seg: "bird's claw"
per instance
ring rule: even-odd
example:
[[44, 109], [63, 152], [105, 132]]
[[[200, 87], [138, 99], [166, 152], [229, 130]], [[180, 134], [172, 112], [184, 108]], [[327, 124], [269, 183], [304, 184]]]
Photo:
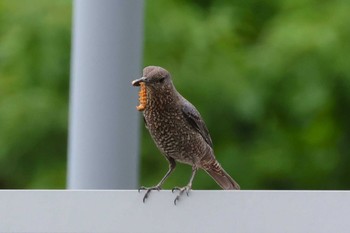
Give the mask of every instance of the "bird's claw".
[[139, 194], [141, 190], [147, 190], [147, 187], [143, 186], [141, 186], [138, 190]]
[[172, 190], [173, 193], [176, 190], [180, 191], [179, 193], [174, 200], [174, 205], [178, 204], [177, 203], [180, 199], [181, 195], [185, 192], [186, 192], [186, 195], [189, 196], [189, 193], [191, 189], [191, 186], [187, 185], [187, 186], [181, 188], [179, 187], [174, 187]]
[[144, 204], [147, 198], [148, 198], [151, 191], [154, 190], [160, 191], [161, 189], [161, 187], [157, 185], [158, 186], [149, 187], [141, 186], [138, 190], [139, 193], [142, 190], [146, 190], [146, 192], [143, 198], [143, 202]]

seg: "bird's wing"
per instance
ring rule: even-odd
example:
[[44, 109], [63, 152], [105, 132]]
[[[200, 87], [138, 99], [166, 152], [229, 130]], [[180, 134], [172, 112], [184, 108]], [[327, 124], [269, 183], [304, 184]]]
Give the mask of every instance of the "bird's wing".
[[185, 118], [188, 122], [196, 131], [200, 133], [203, 138], [208, 144], [212, 148], [213, 148], [213, 144], [208, 130], [201, 116], [197, 110], [192, 104], [187, 101], [185, 101], [185, 103], [182, 108], [182, 111]]

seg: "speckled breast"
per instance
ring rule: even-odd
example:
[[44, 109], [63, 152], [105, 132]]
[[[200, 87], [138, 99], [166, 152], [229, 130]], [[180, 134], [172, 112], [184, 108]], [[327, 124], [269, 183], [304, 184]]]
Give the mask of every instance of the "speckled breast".
[[205, 153], [204, 151], [208, 145], [202, 145], [203, 141], [200, 134], [191, 127], [183, 116], [181, 109], [167, 108], [169, 109], [163, 108], [159, 109], [153, 108], [149, 106], [144, 112], [144, 115], [147, 127], [151, 135], [157, 146], [165, 156], [173, 158], [178, 161], [189, 164], [197, 163], [201, 156], [197, 156]]

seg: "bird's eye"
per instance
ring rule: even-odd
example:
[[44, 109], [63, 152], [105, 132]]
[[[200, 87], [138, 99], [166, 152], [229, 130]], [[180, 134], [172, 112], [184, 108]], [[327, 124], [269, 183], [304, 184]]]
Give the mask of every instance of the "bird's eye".
[[165, 78], [166, 77], [163, 77], [159, 79], [159, 82], [162, 83], [164, 82]]

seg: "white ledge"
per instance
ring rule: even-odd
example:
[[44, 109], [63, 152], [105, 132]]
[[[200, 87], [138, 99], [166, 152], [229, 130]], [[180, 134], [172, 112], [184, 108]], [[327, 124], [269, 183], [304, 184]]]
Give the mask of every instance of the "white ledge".
[[286, 233], [293, 232], [297, 233], [350, 232], [350, 191], [191, 191], [188, 198], [185, 194], [176, 206], [172, 203], [176, 195], [167, 190], [158, 192], [154, 190], [145, 204], [141, 202], [144, 192], [139, 193], [133, 190], [127, 191], [71, 191], [61, 190], [57, 191], [41, 190], [2, 190], [0, 194], [0, 232], [163, 232], [217, 232]]

